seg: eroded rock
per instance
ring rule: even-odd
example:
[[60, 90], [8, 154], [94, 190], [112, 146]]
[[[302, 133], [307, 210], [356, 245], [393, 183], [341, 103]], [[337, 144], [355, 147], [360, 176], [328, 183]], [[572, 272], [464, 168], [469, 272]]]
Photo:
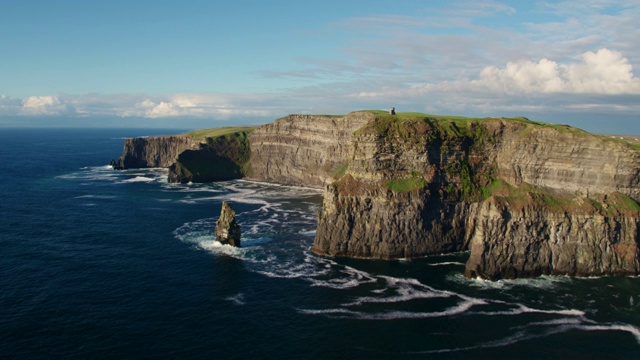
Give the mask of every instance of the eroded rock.
[[227, 202], [223, 202], [219, 219], [216, 223], [216, 228], [215, 232], [216, 236], [216, 240], [223, 244], [228, 244], [232, 246], [239, 247], [241, 246], [241, 227], [236, 223], [235, 216], [235, 212]]

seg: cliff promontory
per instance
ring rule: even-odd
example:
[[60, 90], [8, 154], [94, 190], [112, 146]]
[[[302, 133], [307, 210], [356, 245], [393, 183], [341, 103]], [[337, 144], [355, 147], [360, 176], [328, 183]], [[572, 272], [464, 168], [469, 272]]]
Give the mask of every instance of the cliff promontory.
[[121, 169], [144, 168], [162, 167], [166, 168], [172, 165], [180, 154], [186, 150], [198, 148], [200, 143], [191, 136], [185, 135], [175, 135], [171, 136], [144, 137], [134, 138], [129, 138], [125, 140], [123, 152], [118, 161], [113, 163], [114, 167]]
[[222, 181], [243, 178], [246, 174], [251, 152], [247, 135], [254, 129], [247, 127], [242, 128], [234, 127], [206, 130], [190, 133], [189, 136], [200, 140], [199, 147], [195, 149], [188, 149], [179, 154], [175, 161], [169, 168], [169, 182], [181, 183]]
[[[593, 135], [569, 126], [539, 123], [523, 118], [468, 118], [410, 113], [389, 114], [377, 111], [363, 111], [340, 116], [291, 115], [242, 135], [235, 132], [221, 139], [200, 142], [196, 150], [185, 150], [177, 156], [171, 171], [175, 181], [211, 181], [221, 170], [219, 155], [228, 160], [241, 153], [234, 161], [237, 171], [233, 176], [283, 184], [325, 188], [325, 193], [312, 252], [321, 255], [385, 259], [406, 258], [470, 250], [465, 272], [467, 276], [493, 279], [556, 274], [579, 276], [640, 273], [640, 149], [622, 140]], [[209, 172], [209, 176], [193, 176], [194, 171]], [[192, 176], [186, 178], [181, 167], [189, 168]]]
[[168, 182], [184, 183], [193, 182], [206, 182], [238, 179], [245, 176], [251, 150], [247, 137], [254, 127], [224, 127], [222, 128], [201, 130], [179, 135], [137, 138], [130, 138], [125, 140], [123, 152], [118, 161], [112, 161], [113, 167], [117, 169], [126, 169], [160, 167], [169, 168]]

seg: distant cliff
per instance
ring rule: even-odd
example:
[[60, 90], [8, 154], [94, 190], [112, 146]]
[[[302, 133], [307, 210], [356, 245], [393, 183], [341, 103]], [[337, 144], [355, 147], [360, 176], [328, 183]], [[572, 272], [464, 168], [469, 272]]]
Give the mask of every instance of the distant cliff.
[[195, 149], [199, 147], [199, 141], [187, 135], [175, 135], [171, 136], [166, 136], [135, 138], [129, 138], [125, 140], [123, 152], [118, 161], [113, 164], [115, 168], [124, 169], [139, 168], [162, 167], [166, 168], [172, 165], [181, 153], [189, 149]]
[[199, 148], [186, 150], [179, 154], [174, 164], [169, 167], [169, 182], [181, 183], [222, 181], [243, 178], [247, 173], [251, 150], [247, 136], [254, 128], [222, 128], [200, 135], [201, 140]]
[[557, 274], [580, 276], [640, 273], [640, 150], [623, 141], [596, 136], [572, 127], [539, 123], [523, 118], [494, 118], [478, 119], [407, 113], [392, 115], [383, 112], [365, 111], [338, 116], [291, 115], [245, 133], [227, 130], [225, 136], [201, 137], [197, 143], [179, 140], [161, 140], [142, 151], [128, 139], [121, 162], [129, 164], [160, 164], [149, 159], [173, 157], [170, 180], [180, 182], [217, 180], [216, 174], [233, 174], [230, 178], [242, 177], [281, 184], [326, 188], [312, 252], [322, 255], [388, 259], [405, 258], [470, 250], [465, 272], [467, 276], [492, 279]]

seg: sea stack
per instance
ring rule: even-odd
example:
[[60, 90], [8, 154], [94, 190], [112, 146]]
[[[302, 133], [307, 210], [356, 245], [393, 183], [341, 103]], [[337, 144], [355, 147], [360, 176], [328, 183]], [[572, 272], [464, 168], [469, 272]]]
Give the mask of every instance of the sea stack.
[[224, 244], [228, 244], [232, 246], [239, 247], [241, 246], [241, 229], [235, 220], [235, 212], [227, 202], [223, 202], [219, 219], [216, 223], [216, 240]]

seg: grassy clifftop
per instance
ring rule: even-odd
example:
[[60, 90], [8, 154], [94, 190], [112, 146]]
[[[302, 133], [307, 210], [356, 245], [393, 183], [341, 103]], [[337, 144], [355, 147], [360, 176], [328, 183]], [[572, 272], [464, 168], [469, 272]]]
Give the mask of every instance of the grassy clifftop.
[[208, 138], [213, 140], [221, 136], [234, 134], [235, 133], [241, 133], [243, 132], [247, 134], [251, 133], [256, 127], [254, 126], [248, 126], [244, 127], [225, 127], [205, 129], [197, 130], [189, 132], [184, 135], [203, 141], [207, 141]]

